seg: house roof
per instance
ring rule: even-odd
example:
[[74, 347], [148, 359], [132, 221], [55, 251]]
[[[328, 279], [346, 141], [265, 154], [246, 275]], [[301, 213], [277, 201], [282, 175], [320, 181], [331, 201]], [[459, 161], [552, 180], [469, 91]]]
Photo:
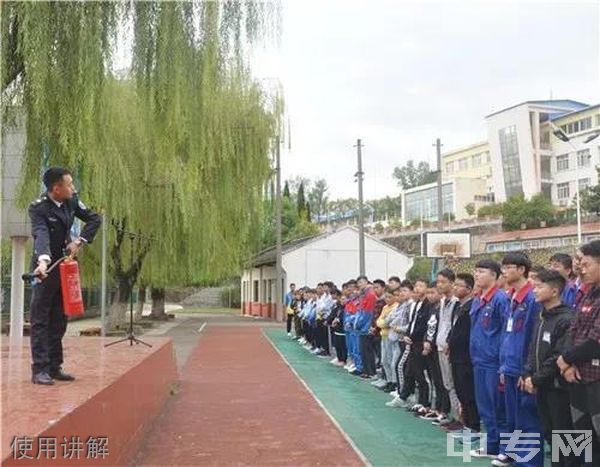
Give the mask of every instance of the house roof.
[[[577, 235], [577, 225], [564, 225], [562, 226], [525, 230], [512, 231], [489, 235], [485, 236], [485, 242], [486, 244], [520, 240], [528, 240], [549, 238], [571, 236]], [[600, 222], [582, 224], [582, 234], [592, 234], [596, 233], [600, 234]]]
[[[342, 228], [326, 233], [294, 240], [282, 243], [282, 251], [284, 255], [309, 244], [339, 233], [345, 230], [352, 230], [358, 233], [358, 229], [353, 226], [344, 226]], [[271, 247], [261, 251], [254, 257], [250, 263], [252, 267], [259, 267], [263, 265], [275, 264], [276, 260], [276, 247]], [[388, 243], [371, 236], [365, 232], [365, 237], [382, 245], [400, 254], [407, 255]]]
[[487, 140], [483, 141], [481, 141], [477, 143], [471, 144], [467, 146], [451, 150], [442, 154], [443, 159], [444, 158], [448, 157], [471, 150], [484, 146], [488, 146], [489, 144]]
[[569, 112], [561, 113], [553, 115], [550, 119], [551, 121], [555, 121], [559, 120], [563, 118], [567, 118], [579, 113], [600, 108], [600, 104], [596, 104], [596, 105], [589, 106]]
[[578, 101], [567, 99], [561, 99], [557, 100], [535, 100], [525, 101], [515, 105], [497, 111], [485, 116], [485, 119], [511, 109], [527, 104], [533, 105], [558, 106], [570, 108], [573, 110], [579, 110], [590, 107], [589, 105]]
[[[276, 262], [276, 247], [271, 247], [261, 251], [252, 259], [251, 264], [252, 266], [256, 267], [267, 264], [271, 264]], [[313, 236], [305, 237], [298, 239], [283, 242], [282, 249], [283, 254], [305, 245], [317, 239], [325, 237], [325, 234], [320, 234]]]

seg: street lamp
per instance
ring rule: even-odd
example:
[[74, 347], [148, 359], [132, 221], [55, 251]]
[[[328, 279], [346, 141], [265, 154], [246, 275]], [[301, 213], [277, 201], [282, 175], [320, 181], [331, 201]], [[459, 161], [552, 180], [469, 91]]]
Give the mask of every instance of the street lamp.
[[[575, 163], [576, 189], [576, 200], [577, 222], [577, 232], [578, 244], [582, 243], [581, 209], [580, 202], [579, 177], [579, 160], [577, 152], [577, 149], [567, 134], [562, 129], [558, 127], [552, 122], [550, 122], [554, 136], [564, 142], [568, 142], [575, 152], [576, 159]], [[591, 135], [586, 138], [583, 143], [586, 144], [600, 136], [600, 132]]]

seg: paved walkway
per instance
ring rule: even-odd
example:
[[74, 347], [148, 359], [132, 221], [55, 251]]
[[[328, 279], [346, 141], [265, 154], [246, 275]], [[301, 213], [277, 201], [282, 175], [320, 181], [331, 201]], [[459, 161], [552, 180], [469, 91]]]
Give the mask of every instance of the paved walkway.
[[170, 402], [146, 439], [135, 463], [142, 466], [213, 465], [250, 465], [254, 466], [271, 465], [341, 465], [346, 466], [363, 465], [363, 461], [274, 349], [259, 326], [208, 323], [183, 368], [180, 392]]

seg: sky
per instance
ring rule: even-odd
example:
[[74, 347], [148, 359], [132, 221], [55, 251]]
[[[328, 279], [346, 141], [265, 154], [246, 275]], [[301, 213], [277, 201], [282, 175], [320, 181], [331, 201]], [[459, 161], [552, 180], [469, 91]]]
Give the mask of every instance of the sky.
[[279, 45], [263, 47], [255, 51], [253, 65], [258, 78], [279, 79], [283, 85], [291, 131], [291, 149], [282, 151], [282, 173], [284, 178], [303, 176], [311, 179], [324, 178], [328, 181], [330, 199], [357, 197], [355, 140], [362, 138], [365, 200], [399, 195], [399, 189], [391, 174], [395, 166], [404, 164], [411, 159], [435, 164], [435, 141], [439, 136], [446, 151], [486, 140], [485, 115], [527, 100], [554, 99], [572, 99], [590, 104], [600, 104], [600, 1], [441, 1], [282, 0], [282, 31]]

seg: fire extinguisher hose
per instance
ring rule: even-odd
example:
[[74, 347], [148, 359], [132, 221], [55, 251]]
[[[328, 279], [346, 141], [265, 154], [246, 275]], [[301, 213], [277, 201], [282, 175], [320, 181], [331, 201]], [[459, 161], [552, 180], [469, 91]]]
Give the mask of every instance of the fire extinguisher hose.
[[[62, 262], [71, 257], [68, 255], [66, 255], [56, 261], [47, 269], [46, 274], [48, 274]], [[23, 281], [28, 282], [33, 280], [39, 277], [37, 274], [31, 273], [26, 273], [21, 276]]]

